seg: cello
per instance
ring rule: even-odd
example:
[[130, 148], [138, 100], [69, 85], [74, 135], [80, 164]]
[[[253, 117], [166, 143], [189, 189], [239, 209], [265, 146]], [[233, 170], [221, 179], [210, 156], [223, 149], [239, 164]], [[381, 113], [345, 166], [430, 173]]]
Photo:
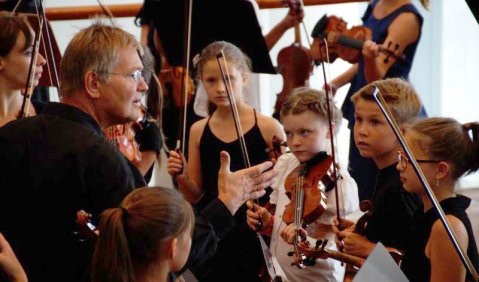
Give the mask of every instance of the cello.
[[[301, 40], [299, 22], [294, 27], [295, 38], [293, 44], [285, 48], [280, 51], [277, 58], [278, 66], [278, 72], [282, 75], [283, 81], [283, 87], [281, 91], [277, 96], [274, 108], [273, 118], [274, 117], [279, 120], [279, 114], [283, 104], [290, 95], [293, 89], [302, 86], [306, 86], [308, 83], [309, 77], [313, 69], [313, 60], [309, 49], [306, 48], [301, 45]], [[290, 0], [288, 4], [290, 8], [290, 13], [298, 14], [303, 12], [303, 5], [301, 0]]]

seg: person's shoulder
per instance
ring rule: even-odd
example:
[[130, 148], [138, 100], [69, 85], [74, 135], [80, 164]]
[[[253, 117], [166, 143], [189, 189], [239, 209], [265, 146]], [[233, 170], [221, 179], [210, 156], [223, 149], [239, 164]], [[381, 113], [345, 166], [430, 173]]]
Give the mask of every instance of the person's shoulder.
[[[468, 240], [468, 235], [467, 230], [464, 224], [460, 219], [453, 215], [447, 214], [446, 216], [449, 222], [450, 226], [456, 234], [458, 238], [463, 244], [467, 244]], [[434, 223], [432, 227], [431, 232], [430, 239], [439, 242], [449, 241], [449, 236], [441, 220], [437, 219]]]
[[257, 112], [256, 114], [257, 116], [258, 126], [269, 143], [271, 141], [268, 141], [274, 137], [272, 136], [275, 136], [283, 140], [284, 140], [284, 135], [282, 127], [280, 123], [275, 119], [271, 117], [265, 115], [261, 113]]
[[192, 125], [190, 131], [191, 129], [191, 134], [198, 133], [202, 133], [209, 120], [209, 116], [197, 121]]

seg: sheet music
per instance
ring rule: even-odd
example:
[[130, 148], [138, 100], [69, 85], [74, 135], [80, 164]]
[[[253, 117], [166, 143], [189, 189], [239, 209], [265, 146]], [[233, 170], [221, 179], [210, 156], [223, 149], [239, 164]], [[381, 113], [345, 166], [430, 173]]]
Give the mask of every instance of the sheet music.
[[408, 280], [404, 274], [391, 256], [386, 249], [383, 244], [377, 243], [373, 251], [368, 257], [365, 263], [360, 269], [354, 278], [352, 282], [369, 282], [373, 281], [392, 282], [407, 282]]

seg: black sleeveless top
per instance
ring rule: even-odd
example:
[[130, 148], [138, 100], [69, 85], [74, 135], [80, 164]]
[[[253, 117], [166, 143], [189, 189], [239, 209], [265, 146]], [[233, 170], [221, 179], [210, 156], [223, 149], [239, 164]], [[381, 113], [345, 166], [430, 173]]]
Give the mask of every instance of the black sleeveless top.
[[[434, 223], [440, 218], [438, 213], [435, 208], [431, 208], [425, 214], [421, 208], [415, 213], [414, 224], [411, 243], [409, 250], [405, 254], [401, 267], [408, 279], [413, 282], [420, 281], [430, 281], [430, 276], [431, 268], [430, 261], [425, 254], [425, 249]], [[465, 196], [457, 195], [456, 197], [445, 199], [439, 203], [447, 215], [452, 215], [459, 219], [465, 226], [468, 236], [468, 243], [467, 254], [475, 268], [479, 271], [479, 264], [478, 253], [472, 228], [470, 221], [465, 211], [469, 207], [471, 200]], [[466, 281], [473, 281], [469, 272], [466, 277]]]
[[[209, 123], [210, 116], [204, 130], [200, 140], [200, 154], [201, 164], [202, 186], [205, 193], [196, 207], [200, 210], [209, 204], [218, 194], [217, 188], [218, 174], [220, 166], [220, 151], [227, 151], [231, 158], [231, 171], [236, 171], [245, 168], [241, 151], [240, 143], [238, 139], [232, 142], [224, 142], [216, 137], [211, 130]], [[267, 144], [262, 135], [257, 123], [256, 111], [254, 109], [255, 124], [248, 132], [244, 133], [244, 137], [248, 152], [251, 165], [256, 165], [270, 159], [266, 151]]]
[[[191, 269], [197, 279], [202, 282], [219, 281], [241, 282], [246, 281], [261, 281], [258, 276], [260, 268], [263, 264], [263, 258], [259, 242], [255, 234], [246, 224], [246, 205], [243, 205], [235, 215], [236, 226], [219, 242], [218, 247], [214, 255], [200, 264]], [[212, 132], [208, 121], [200, 140], [200, 150], [202, 181], [202, 186], [205, 193], [203, 197], [197, 205], [197, 210], [201, 210], [218, 195], [217, 187], [218, 173], [220, 166], [220, 151], [227, 151], [231, 157], [231, 171], [239, 170], [244, 168], [241, 150], [239, 140], [226, 143], [217, 138]], [[270, 159], [266, 151], [267, 144], [262, 135], [257, 123], [256, 113], [254, 110], [255, 120], [255, 124], [244, 136], [248, 150], [251, 166]], [[260, 202], [270, 198], [267, 194], [260, 199]]]

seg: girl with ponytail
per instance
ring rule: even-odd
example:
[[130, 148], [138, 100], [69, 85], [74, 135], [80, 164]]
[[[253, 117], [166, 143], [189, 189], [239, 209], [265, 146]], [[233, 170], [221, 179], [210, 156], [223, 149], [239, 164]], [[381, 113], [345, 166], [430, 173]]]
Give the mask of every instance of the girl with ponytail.
[[126, 282], [157, 281], [162, 282], [171, 280], [171, 273], [180, 270], [186, 263], [191, 246], [191, 237], [194, 224], [194, 215], [190, 204], [186, 202], [180, 193], [173, 189], [155, 188], [141, 188], [134, 191], [123, 200], [119, 208], [109, 209], [103, 212], [99, 225], [100, 233], [97, 241], [93, 259], [92, 282]]
[[[468, 256], [476, 269], [479, 269], [478, 253], [470, 221], [466, 213], [471, 201], [469, 198], [455, 193], [455, 188], [460, 177], [478, 170], [479, 166], [479, 123], [470, 123], [462, 125], [452, 118], [430, 118], [415, 123], [407, 131], [405, 137], [418, 163], [447, 217], [458, 238], [459, 244], [466, 250]], [[401, 266], [407, 277], [412, 281], [472, 281], [472, 277], [468, 274], [451, 242], [435, 208], [434, 208], [404, 152], [399, 151], [398, 155], [399, 161], [397, 166], [404, 189], [410, 192], [417, 193], [422, 199], [424, 207], [418, 210], [415, 216], [413, 235], [409, 251], [407, 251]]]

